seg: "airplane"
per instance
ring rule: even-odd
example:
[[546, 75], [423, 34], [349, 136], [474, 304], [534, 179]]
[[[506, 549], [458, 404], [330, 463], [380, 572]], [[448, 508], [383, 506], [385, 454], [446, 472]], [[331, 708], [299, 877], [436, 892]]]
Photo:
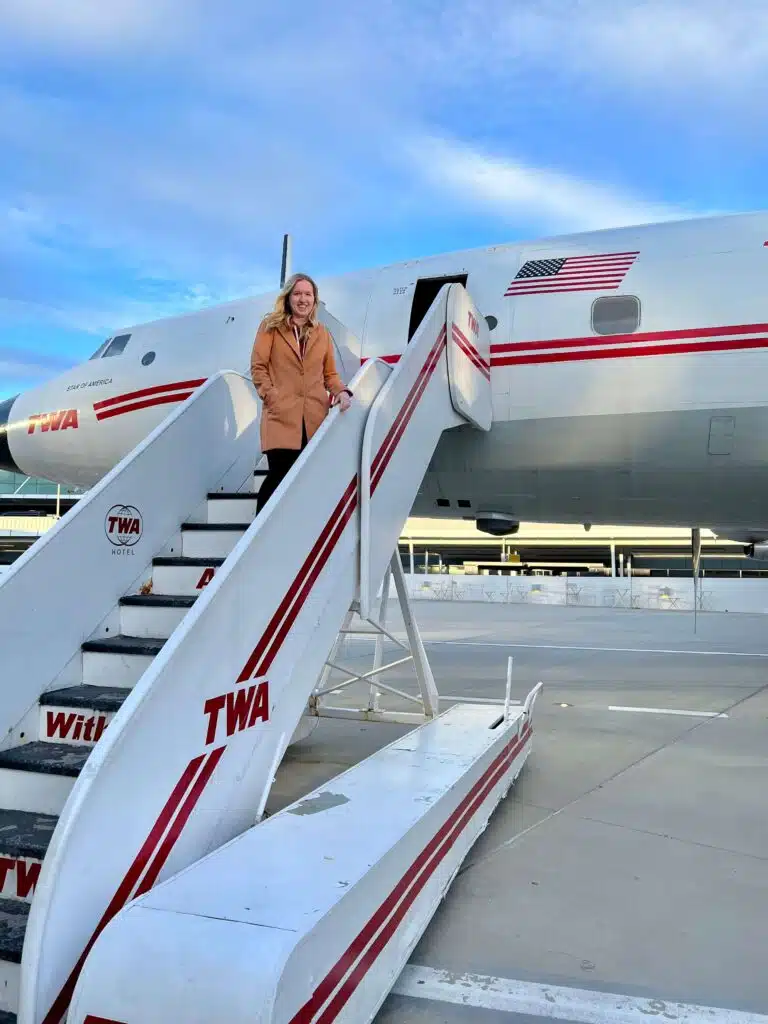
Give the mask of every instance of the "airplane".
[[[347, 382], [365, 359], [380, 358], [395, 363], [445, 283], [462, 282], [483, 314], [491, 331], [492, 428], [488, 434], [464, 428], [444, 432], [412, 510], [412, 515], [472, 520], [480, 530], [498, 537], [514, 533], [523, 521], [711, 527], [718, 535], [742, 542], [754, 557], [768, 552], [768, 351], [768, 212], [689, 219], [487, 246], [318, 279], [324, 319], [334, 337], [340, 374]], [[259, 321], [274, 304], [277, 290], [198, 311], [119, 329], [87, 361], [0, 404], [0, 467], [84, 488], [92, 486], [212, 374], [226, 368], [248, 373], [250, 352]]]

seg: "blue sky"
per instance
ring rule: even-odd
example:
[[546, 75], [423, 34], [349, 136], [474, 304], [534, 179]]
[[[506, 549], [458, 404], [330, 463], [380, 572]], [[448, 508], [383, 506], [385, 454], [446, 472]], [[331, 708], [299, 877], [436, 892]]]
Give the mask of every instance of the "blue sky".
[[763, 0], [385, 0], [370, 5], [348, 0], [295, 0], [291, 5], [195, 0], [3, 0], [0, 20], [0, 395], [13, 394], [90, 355], [115, 328], [263, 290], [277, 283], [282, 232], [294, 234], [294, 263], [318, 275], [515, 238], [706, 213], [767, 208], [765, 114], [768, 97], [768, 7]]

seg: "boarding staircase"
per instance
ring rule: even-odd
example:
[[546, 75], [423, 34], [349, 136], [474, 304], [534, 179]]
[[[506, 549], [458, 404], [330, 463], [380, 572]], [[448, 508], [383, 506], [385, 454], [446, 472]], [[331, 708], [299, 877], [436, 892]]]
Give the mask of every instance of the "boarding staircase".
[[[531, 700], [520, 710], [470, 707], [440, 712], [437, 690], [409, 606], [396, 543], [439, 437], [445, 430], [468, 425], [484, 431], [492, 426], [487, 327], [460, 284], [443, 288], [397, 367], [369, 360], [350, 382], [356, 398], [348, 411], [333, 410], [257, 520], [253, 518], [263, 467], [257, 465], [259, 406], [251, 384], [236, 372], [222, 372], [198, 389], [11, 568], [0, 584], [0, 621], [6, 678], [0, 699], [0, 880], [0, 1023], [109, 1022], [246, 1019], [233, 1009], [180, 1003], [175, 979], [193, 977], [199, 949], [188, 935], [172, 938], [178, 963], [165, 971], [170, 989], [148, 1009], [132, 1001], [152, 965], [130, 963], [120, 935], [126, 916], [163, 882], [185, 877], [241, 838], [262, 846], [247, 853], [248, 864], [274, 862], [276, 847], [264, 830], [284, 828], [284, 814], [263, 820], [269, 790], [285, 750], [323, 716], [421, 724], [416, 747], [429, 753], [418, 784], [429, 787], [451, 744], [456, 748], [440, 793], [423, 798], [435, 811], [445, 803], [471, 841], [516, 775], [529, 749]], [[419, 697], [386, 686], [381, 641], [370, 674], [348, 669], [342, 683], [329, 681], [353, 616], [378, 635], [406, 647], [419, 681]], [[407, 944], [396, 943], [393, 964], [350, 1019], [367, 1020], [397, 975]], [[390, 634], [384, 622], [391, 575], [404, 611], [407, 644]], [[350, 681], [370, 683], [369, 701], [362, 708], [334, 707], [327, 699]], [[297, 844], [285, 867], [312, 847], [319, 814], [281, 842]], [[411, 714], [381, 709], [380, 695], [389, 691], [420, 704]], [[416, 826], [409, 817], [377, 854], [385, 859]], [[353, 920], [334, 886], [326, 916]], [[358, 781], [369, 794], [382, 767], [364, 764]], [[395, 772], [401, 788], [414, 772], [412, 747], [400, 752], [411, 768]], [[351, 817], [334, 826], [334, 836], [359, 827]], [[139, 954], [150, 947], [134, 935], [129, 947]], [[345, 800], [343, 814], [354, 815], [361, 801]], [[353, 884], [358, 912], [367, 897]], [[435, 907], [421, 912], [420, 934]], [[286, 876], [286, 893], [301, 885]], [[296, 1021], [316, 1019], [306, 1008]]]

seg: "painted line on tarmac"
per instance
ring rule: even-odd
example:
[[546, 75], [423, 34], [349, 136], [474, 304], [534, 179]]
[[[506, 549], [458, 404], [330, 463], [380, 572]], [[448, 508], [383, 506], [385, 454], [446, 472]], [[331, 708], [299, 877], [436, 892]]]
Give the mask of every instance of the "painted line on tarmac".
[[719, 712], [711, 712], [674, 709], [640, 707], [634, 706], [609, 706], [609, 711], [673, 715], [706, 718], [729, 718], [728, 714]]
[[[504, 649], [518, 648], [522, 649], [620, 653], [732, 657], [768, 659], [768, 652], [744, 652], [711, 650], [628, 648], [600, 647], [592, 646], [540, 644], [512, 642], [458, 640], [428, 639], [422, 636], [422, 641], [425, 645], [499, 648]], [[372, 638], [359, 636], [346, 638], [367, 641]], [[406, 640], [404, 635], [400, 639]]]
[[500, 648], [544, 649], [549, 650], [596, 652], [678, 655], [713, 656], [755, 658], [768, 658], [768, 652], [753, 653], [747, 652], [713, 651], [674, 649], [621, 648], [568, 645], [535, 644], [476, 641], [444, 640], [429, 640], [423, 639], [424, 644], [437, 645], [449, 645]]
[[473, 1008], [573, 1022], [577, 1024], [648, 1024], [649, 1018], [674, 1021], [678, 1024], [768, 1024], [768, 1016], [732, 1010], [686, 1004], [658, 999], [642, 999], [621, 994], [545, 985], [469, 973], [463, 974], [417, 966], [406, 966], [392, 990], [394, 994], [431, 1001], [456, 1004]]

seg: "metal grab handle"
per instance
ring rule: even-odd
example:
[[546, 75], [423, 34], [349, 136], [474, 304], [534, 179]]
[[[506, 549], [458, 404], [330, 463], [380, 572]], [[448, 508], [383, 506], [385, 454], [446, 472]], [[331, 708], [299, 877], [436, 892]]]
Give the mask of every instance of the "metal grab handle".
[[536, 699], [539, 693], [543, 688], [543, 681], [539, 681], [534, 688], [530, 691], [525, 700], [523, 707], [523, 712], [526, 717], [530, 717]]

